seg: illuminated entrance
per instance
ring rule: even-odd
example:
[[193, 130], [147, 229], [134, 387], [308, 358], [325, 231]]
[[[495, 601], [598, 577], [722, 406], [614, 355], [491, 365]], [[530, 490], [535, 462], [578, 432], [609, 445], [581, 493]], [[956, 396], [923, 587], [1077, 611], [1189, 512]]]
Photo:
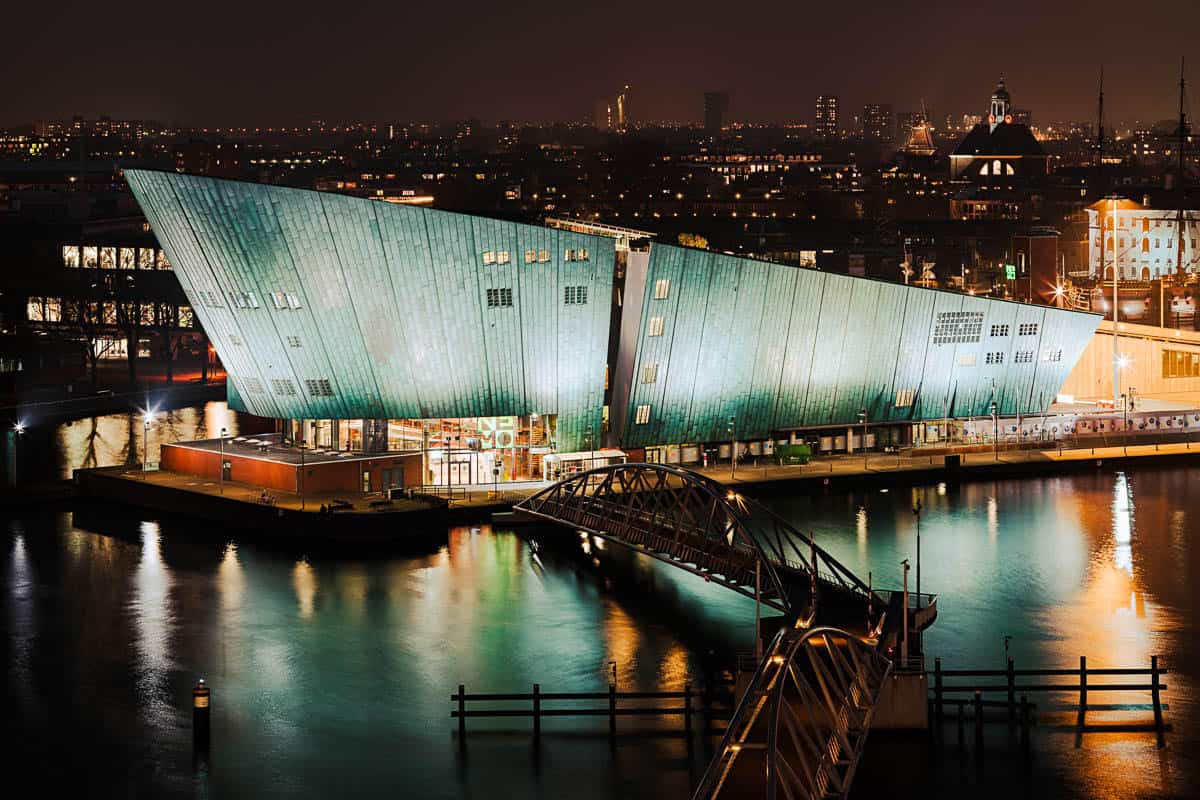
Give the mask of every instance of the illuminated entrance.
[[534, 415], [527, 416], [379, 420], [365, 419], [343, 420], [290, 420], [285, 422], [283, 434], [292, 441], [303, 440], [306, 447], [324, 451], [363, 453], [399, 452], [421, 452], [424, 469], [423, 484], [436, 486], [485, 485], [501, 482], [543, 479], [543, 457], [554, 453], [557, 415]]

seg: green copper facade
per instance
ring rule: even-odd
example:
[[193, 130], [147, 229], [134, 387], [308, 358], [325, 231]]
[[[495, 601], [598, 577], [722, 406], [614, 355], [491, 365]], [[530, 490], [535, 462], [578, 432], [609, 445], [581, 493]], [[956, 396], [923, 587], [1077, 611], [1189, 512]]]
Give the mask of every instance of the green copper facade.
[[125, 175], [230, 375], [230, 405], [258, 416], [289, 418], [423, 418], [558, 414], [558, 449], [579, 450], [589, 429], [601, 431], [615, 248], [612, 239], [331, 194], [160, 172], [130, 170]]
[[[557, 449], [578, 450], [603, 429], [606, 368], [613, 374], [609, 443], [623, 447], [727, 441], [732, 416], [740, 440], [761, 439], [793, 429], [856, 425], [863, 410], [870, 423], [898, 423], [989, 415], [994, 400], [1001, 415], [1045, 412], [1095, 330], [1099, 316], [840, 275], [659, 244], [629, 253], [620, 314], [611, 313], [617, 252], [610, 238], [324, 193], [160, 172], [128, 171], [126, 176], [230, 375], [230, 405], [260, 416], [286, 418], [384, 419], [558, 414]], [[609, 364], [610, 327], [619, 323], [615, 363]]]
[[733, 416], [740, 439], [760, 439], [789, 429], [858, 424], [861, 409], [872, 423], [989, 415], [993, 398], [1001, 415], [1045, 411], [1098, 326], [1098, 316], [796, 268], [708, 252], [654, 244], [649, 257], [630, 398], [620, 440], [623, 447], [730, 440], [729, 418]]

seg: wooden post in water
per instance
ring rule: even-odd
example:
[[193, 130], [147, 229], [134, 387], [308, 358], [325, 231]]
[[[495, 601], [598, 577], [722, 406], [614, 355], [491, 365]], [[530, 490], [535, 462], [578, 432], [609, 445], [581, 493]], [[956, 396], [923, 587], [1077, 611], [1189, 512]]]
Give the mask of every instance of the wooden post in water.
[[1023, 694], [1020, 701], [1021, 741], [1022, 749], [1028, 754], [1030, 743], [1030, 711], [1027, 696]]
[[458, 687], [458, 728], [460, 744], [465, 743], [465, 721], [466, 717], [465, 710], [465, 685], [461, 684]]
[[943, 720], [943, 678], [942, 671], [940, 656], [935, 658], [935, 672], [934, 679], [935, 701], [935, 716], [936, 722], [940, 725]]
[[615, 683], [610, 683], [609, 688], [609, 727], [610, 741], [615, 743], [616, 733], [616, 687]]
[[540, 684], [534, 683], [532, 700], [533, 708], [533, 731], [535, 742], [540, 742], [541, 719], [540, 698]]
[[981, 690], [977, 689], [974, 694], [975, 728], [975, 743], [977, 755], [982, 755], [983, 741], [983, 703]]
[[1014, 659], [1010, 656], [1007, 660], [1006, 670], [1008, 705], [1008, 718], [1010, 723], [1014, 720], [1016, 711], [1015, 704], [1015, 680]]
[[1087, 681], [1086, 656], [1080, 656], [1080, 687], [1079, 706], [1077, 720], [1077, 727], [1080, 734], [1082, 734], [1085, 723], [1085, 718], [1087, 702]]
[[1154, 713], [1157, 738], [1157, 745], [1161, 748], [1165, 746], [1164, 726], [1161, 701], [1161, 696], [1159, 686], [1159, 678], [1158, 655], [1152, 655], [1151, 660], [1152, 698]]
[[692, 684], [689, 682], [684, 685], [684, 719], [685, 733], [690, 744], [692, 729]]

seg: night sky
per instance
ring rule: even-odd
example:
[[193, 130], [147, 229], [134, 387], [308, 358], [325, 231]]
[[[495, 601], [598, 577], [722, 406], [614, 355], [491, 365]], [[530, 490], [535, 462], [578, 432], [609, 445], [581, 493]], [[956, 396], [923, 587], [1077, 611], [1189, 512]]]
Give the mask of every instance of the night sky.
[[733, 91], [732, 119], [755, 121], [811, 120], [814, 96], [824, 91], [841, 95], [845, 115], [856, 113], [864, 102], [892, 102], [897, 112], [918, 107], [923, 97], [939, 116], [950, 111], [982, 112], [997, 77], [1006, 76], [1016, 107], [1033, 109], [1035, 121], [1093, 118], [1098, 68], [1104, 62], [1110, 120], [1153, 120], [1175, 116], [1179, 56], [1191, 57], [1189, 106], [1200, 109], [1200, 51], [1194, 48], [1200, 23], [1199, 0], [1153, 0], [1149, 2], [1021, 0], [987, 3], [896, 0], [853, 3], [727, 3], [711, 0], [575, 3], [528, 0], [521, 2], [365, 2], [226, 0], [192, 3], [135, 0], [116, 3], [66, 1], [50, 5], [28, 2], [6, 4], [0, 125], [100, 113], [189, 124], [296, 124], [318, 117], [330, 120], [589, 119], [595, 102], [627, 81], [633, 86], [633, 119], [699, 121], [704, 89]]

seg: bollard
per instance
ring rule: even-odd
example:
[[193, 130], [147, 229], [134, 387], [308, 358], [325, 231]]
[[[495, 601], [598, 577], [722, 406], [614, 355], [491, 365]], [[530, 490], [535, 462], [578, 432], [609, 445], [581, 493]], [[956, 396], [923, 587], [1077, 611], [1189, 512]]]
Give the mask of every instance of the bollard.
[[210, 691], [203, 678], [200, 678], [192, 691], [193, 699], [193, 724], [194, 744], [199, 747], [207, 747], [210, 736]]
[[465, 721], [466, 717], [465, 698], [465, 685], [460, 684], [458, 688], [458, 693], [457, 697], [458, 703], [458, 728], [460, 745], [465, 744]]
[[1008, 718], [1010, 723], [1013, 722], [1015, 713], [1015, 680], [1014, 659], [1010, 656], [1007, 660], [1006, 675], [1007, 685]]

